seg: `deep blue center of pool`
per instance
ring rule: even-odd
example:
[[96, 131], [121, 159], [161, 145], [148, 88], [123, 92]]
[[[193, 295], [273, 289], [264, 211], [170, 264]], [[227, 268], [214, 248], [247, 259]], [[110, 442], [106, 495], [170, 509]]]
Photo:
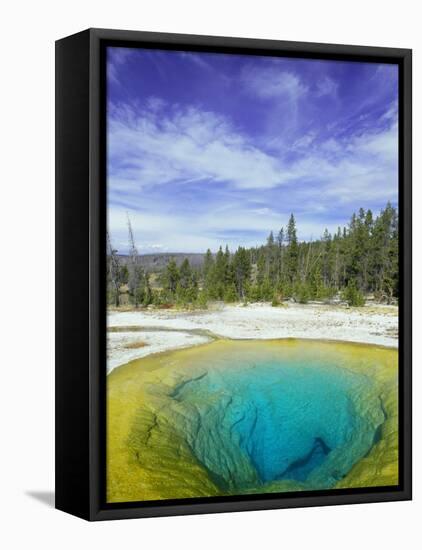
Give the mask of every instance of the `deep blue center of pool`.
[[237, 489], [255, 485], [285, 480], [330, 487], [347, 474], [351, 467], [371, 449], [378, 428], [384, 420], [381, 403], [370, 378], [333, 365], [289, 363], [274, 361], [258, 364], [237, 364], [232, 368], [213, 368], [194, 379], [186, 381], [177, 388], [172, 396], [178, 403], [184, 422], [184, 435], [195, 456], [208, 470], [217, 483], [227, 488]]

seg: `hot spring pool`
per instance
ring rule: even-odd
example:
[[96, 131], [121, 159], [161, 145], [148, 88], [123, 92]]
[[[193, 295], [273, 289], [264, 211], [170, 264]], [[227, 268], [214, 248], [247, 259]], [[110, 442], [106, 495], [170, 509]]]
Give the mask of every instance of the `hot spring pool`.
[[109, 501], [115, 501], [299, 490], [325, 489], [362, 483], [391, 484], [397, 469], [393, 467], [397, 448], [397, 351], [375, 347], [294, 340], [265, 342], [243, 341], [221, 341], [191, 349], [154, 356], [133, 362], [114, 371], [108, 378], [108, 471]]

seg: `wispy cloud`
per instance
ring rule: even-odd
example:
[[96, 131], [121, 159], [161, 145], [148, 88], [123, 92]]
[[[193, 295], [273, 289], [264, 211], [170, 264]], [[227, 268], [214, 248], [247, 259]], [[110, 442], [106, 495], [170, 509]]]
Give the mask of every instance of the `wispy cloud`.
[[[264, 242], [270, 230], [278, 231], [281, 227], [287, 224], [290, 212], [283, 212], [269, 209], [255, 210], [242, 203], [229, 205], [222, 216], [215, 212], [203, 213], [191, 212], [188, 222], [184, 216], [171, 212], [161, 216], [158, 212], [140, 212], [135, 209], [129, 211], [132, 226], [137, 238], [137, 245], [141, 253], [146, 253], [180, 251], [191, 252], [205, 251], [209, 248], [214, 251], [227, 244], [231, 250], [235, 250], [239, 245], [252, 247]], [[126, 251], [128, 247], [127, 226], [127, 209], [113, 208], [110, 213], [109, 220], [109, 226], [113, 241], [113, 246], [120, 251]], [[307, 240], [319, 238], [323, 231], [321, 220], [317, 215], [313, 218], [305, 217], [298, 215], [299, 238]], [[342, 223], [341, 216], [331, 219], [327, 226], [333, 233]]]
[[[317, 180], [325, 187], [332, 183], [341, 186], [341, 182], [360, 177], [369, 185], [367, 193], [373, 195], [377, 188], [381, 194], [390, 188], [395, 190], [397, 169], [397, 127], [396, 122], [383, 131], [366, 133], [356, 137], [315, 142], [317, 136], [310, 132], [294, 143], [293, 148], [301, 154], [291, 162], [281, 155], [277, 156], [269, 154], [252, 143], [248, 136], [239, 132], [222, 116], [195, 108], [173, 109], [167, 115], [160, 109], [161, 103], [155, 99], [153, 109], [147, 107], [139, 112], [127, 106], [111, 108], [109, 122], [109, 172], [112, 191], [137, 192], [144, 187], [162, 185], [174, 181], [184, 182], [202, 181], [212, 185], [225, 184], [241, 189], [262, 189], [279, 187], [299, 180]], [[378, 183], [378, 174], [383, 174], [384, 180]]]
[[291, 212], [297, 215], [300, 239], [318, 238], [326, 226], [331, 231], [346, 223], [351, 213], [361, 206], [378, 210], [389, 200], [397, 202], [398, 176], [397, 96], [391, 68], [372, 69], [356, 63], [346, 67], [327, 63], [316, 66], [302, 60], [285, 62], [238, 56], [208, 56], [179, 52], [149, 52], [129, 54], [118, 50], [109, 59], [109, 77], [113, 79], [108, 104], [108, 190], [110, 230], [120, 250], [127, 250], [126, 212], [129, 211], [142, 251], [202, 251], [209, 247], [214, 250], [221, 244], [253, 246], [259, 244], [269, 232], [285, 225]]
[[263, 188], [281, 185], [285, 176], [278, 160], [258, 148], [244, 135], [236, 131], [224, 117], [192, 107], [180, 109], [173, 109], [170, 115], [146, 109], [138, 113], [126, 106], [113, 108], [110, 113], [108, 138], [109, 146], [109, 167], [113, 185], [113, 179], [128, 180], [139, 189], [144, 186], [164, 184], [175, 180], [182, 181], [195, 181], [204, 180], [228, 183], [240, 188]]
[[122, 65], [130, 58], [132, 49], [131, 51], [129, 48], [116, 48], [118, 47], [108, 49], [107, 54], [108, 55], [107, 62], [107, 77], [115, 83], [120, 84], [119, 77], [119, 70]]
[[282, 99], [296, 105], [298, 100], [307, 94], [309, 90], [308, 86], [303, 82], [299, 76], [289, 71], [280, 69], [278, 66], [272, 67], [265, 67], [258, 69], [254, 66], [246, 66], [242, 72], [241, 81], [245, 91], [261, 99]]
[[338, 83], [328, 76], [324, 76], [323, 78], [317, 81], [316, 88], [317, 88], [316, 95], [318, 97], [326, 96], [337, 97]]

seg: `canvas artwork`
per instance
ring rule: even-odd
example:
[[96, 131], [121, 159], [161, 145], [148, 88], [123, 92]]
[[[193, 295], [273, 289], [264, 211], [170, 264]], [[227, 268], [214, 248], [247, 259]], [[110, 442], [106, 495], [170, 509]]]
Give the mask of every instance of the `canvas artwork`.
[[119, 503], [252, 495], [287, 494], [399, 486], [398, 353], [399, 236], [398, 231], [398, 64], [109, 46], [106, 50], [107, 164], [107, 299], [106, 502]]

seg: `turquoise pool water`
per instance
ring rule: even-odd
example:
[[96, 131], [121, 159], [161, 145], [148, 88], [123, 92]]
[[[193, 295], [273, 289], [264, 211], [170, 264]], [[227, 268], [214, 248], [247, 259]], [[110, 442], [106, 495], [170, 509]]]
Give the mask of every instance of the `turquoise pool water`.
[[267, 358], [251, 361], [231, 356], [229, 364], [214, 364], [195, 378], [185, 381], [174, 390], [171, 397], [177, 404], [177, 431], [183, 434], [197, 459], [208, 471], [211, 477], [223, 490], [237, 491], [285, 480], [301, 484], [307, 487], [332, 487], [348, 473], [353, 465], [368, 453], [376, 441], [379, 428], [386, 419], [376, 386], [370, 377], [342, 368], [338, 365], [307, 358], [305, 363], [295, 360]]

